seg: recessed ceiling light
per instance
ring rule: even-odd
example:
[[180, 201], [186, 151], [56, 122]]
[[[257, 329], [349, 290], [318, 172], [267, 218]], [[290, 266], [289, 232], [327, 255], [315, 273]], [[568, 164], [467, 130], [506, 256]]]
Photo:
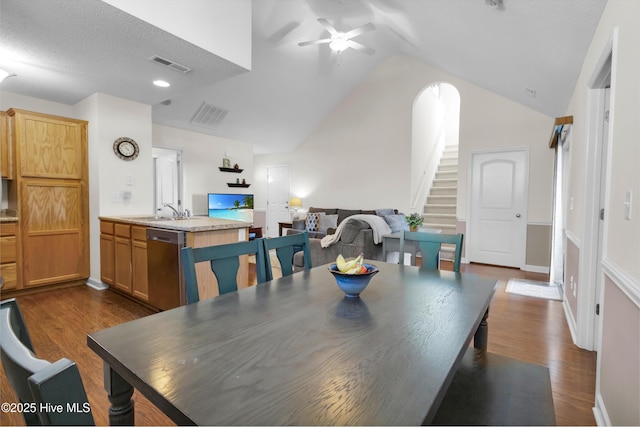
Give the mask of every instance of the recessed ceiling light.
[[166, 81], [162, 80], [157, 80], [153, 81], [153, 84], [159, 87], [161, 87], [165, 88], [170, 86], [170, 83]]

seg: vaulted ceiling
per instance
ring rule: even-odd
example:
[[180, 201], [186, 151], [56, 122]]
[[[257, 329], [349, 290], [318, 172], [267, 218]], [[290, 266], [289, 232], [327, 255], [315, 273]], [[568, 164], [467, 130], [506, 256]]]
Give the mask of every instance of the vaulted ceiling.
[[[607, 0], [506, 0], [495, 8], [485, 0], [252, 0], [252, 67], [248, 72], [237, 65], [208, 53], [99, 0], [1, 0], [0, 5], [0, 67], [18, 75], [2, 82], [1, 90], [72, 105], [97, 91], [152, 105], [153, 122], [254, 144], [255, 154], [290, 150], [305, 139], [332, 109], [370, 72], [384, 59], [397, 54], [408, 55], [550, 116], [561, 116], [565, 112], [586, 52]], [[317, 18], [325, 18], [340, 31], [347, 31], [370, 22], [377, 28], [353, 39], [376, 51], [370, 55], [350, 49], [338, 56], [325, 44], [299, 47], [298, 42], [326, 38], [330, 35]], [[174, 60], [195, 70], [206, 69], [207, 73], [194, 73], [162, 93], [146, 83], [158, 68], [147, 58], [161, 51]], [[192, 119], [203, 103], [222, 115], [219, 122], [193, 124]]]

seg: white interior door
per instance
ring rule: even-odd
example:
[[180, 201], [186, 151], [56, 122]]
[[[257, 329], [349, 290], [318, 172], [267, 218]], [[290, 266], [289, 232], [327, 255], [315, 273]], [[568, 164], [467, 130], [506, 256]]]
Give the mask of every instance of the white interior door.
[[526, 149], [477, 153], [472, 154], [470, 220], [467, 236], [467, 258], [472, 262], [522, 268], [525, 262], [527, 202], [528, 194], [528, 153]]
[[291, 219], [289, 208], [290, 180], [290, 173], [289, 166], [276, 166], [267, 168], [268, 177], [267, 208], [266, 223], [267, 225], [266, 236], [270, 237], [274, 237], [278, 236], [278, 222], [290, 221]]
[[182, 201], [181, 180], [181, 152], [177, 150], [160, 148], [153, 147], [153, 152], [155, 177], [154, 178], [154, 187], [155, 193], [154, 195], [155, 213], [161, 212], [166, 215], [172, 215], [173, 212], [168, 208], [164, 207], [165, 203], [171, 204], [176, 209], [181, 210], [183, 205]]

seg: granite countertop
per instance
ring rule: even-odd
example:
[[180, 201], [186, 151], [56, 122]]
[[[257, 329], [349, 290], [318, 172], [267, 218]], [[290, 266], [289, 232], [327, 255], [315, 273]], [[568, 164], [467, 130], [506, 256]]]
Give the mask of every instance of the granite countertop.
[[194, 216], [187, 219], [178, 219], [158, 217], [151, 215], [128, 215], [126, 216], [100, 216], [99, 219], [102, 220], [118, 222], [149, 227], [190, 232], [198, 232], [228, 229], [250, 228], [252, 224], [246, 222], [207, 217], [205, 216]]
[[8, 209], [4, 209], [0, 210], [0, 222], [17, 222], [19, 219], [17, 215], [16, 211]]

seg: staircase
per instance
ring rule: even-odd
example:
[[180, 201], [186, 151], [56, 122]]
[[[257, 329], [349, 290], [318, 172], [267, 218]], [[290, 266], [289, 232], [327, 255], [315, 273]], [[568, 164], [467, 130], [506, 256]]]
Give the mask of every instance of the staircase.
[[[446, 146], [445, 148], [434, 180], [422, 215], [424, 219], [423, 228], [440, 229], [442, 233], [452, 234], [456, 234], [456, 206], [458, 178], [458, 146]], [[453, 259], [453, 254], [450, 245], [442, 245], [441, 259]]]

